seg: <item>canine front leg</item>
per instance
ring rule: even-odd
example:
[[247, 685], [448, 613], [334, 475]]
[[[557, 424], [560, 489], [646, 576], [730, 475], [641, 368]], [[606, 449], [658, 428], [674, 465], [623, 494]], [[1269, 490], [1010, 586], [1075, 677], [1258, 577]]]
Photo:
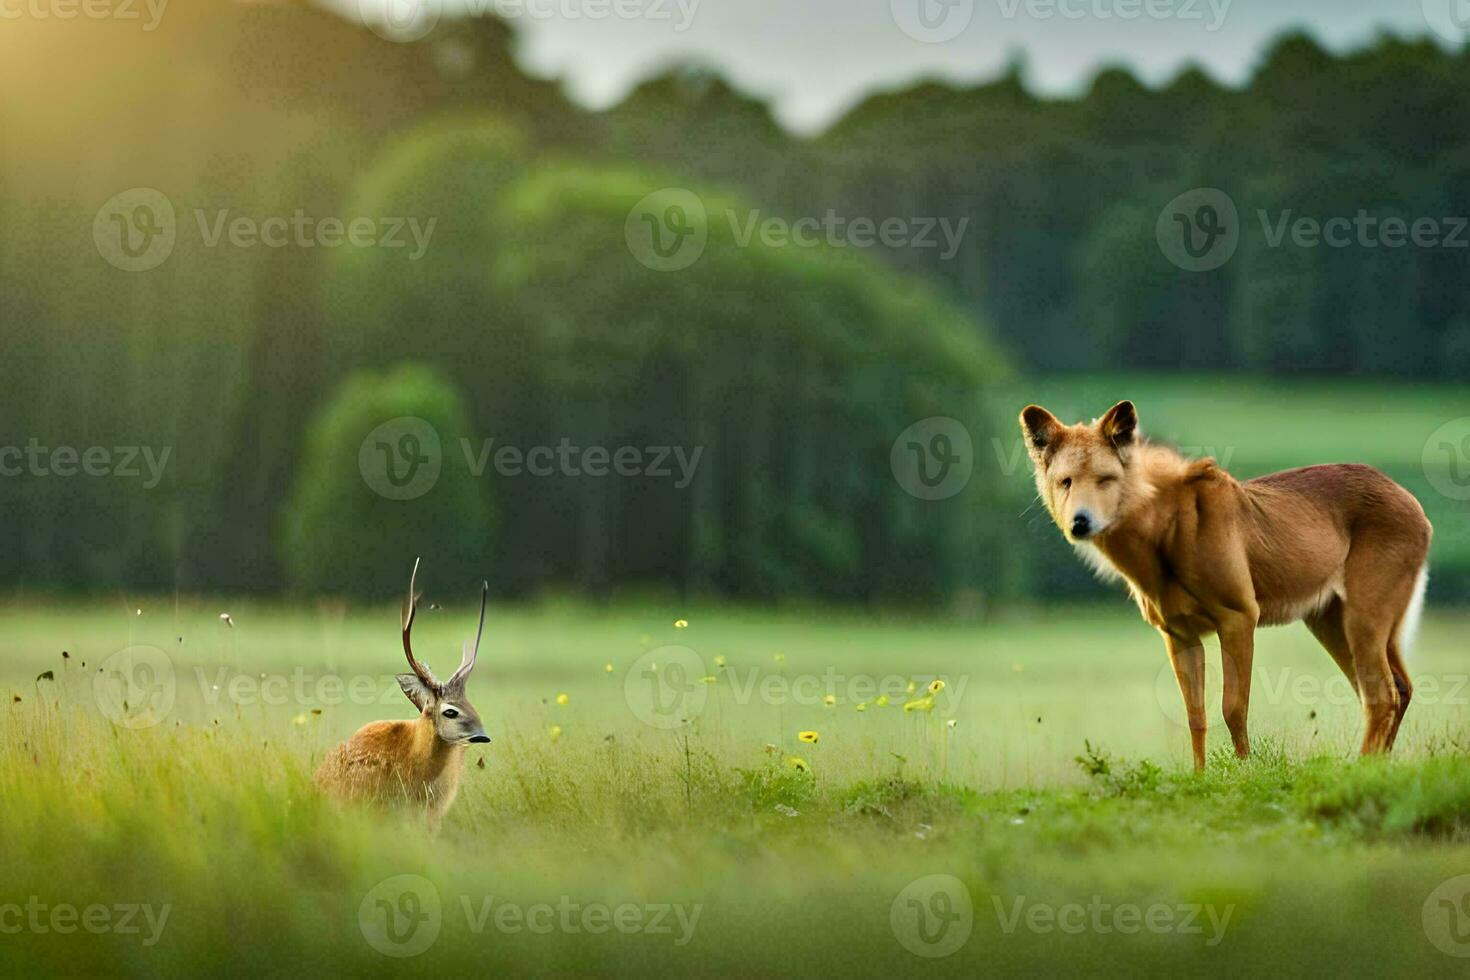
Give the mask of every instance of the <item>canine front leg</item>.
[[1249, 754], [1247, 724], [1252, 674], [1255, 618], [1241, 615], [1219, 629], [1223, 672], [1222, 710], [1227, 727], [1231, 735], [1237, 757], [1246, 758]]
[[1164, 641], [1184, 700], [1190, 733], [1195, 771], [1203, 771], [1205, 763], [1205, 743], [1207, 726], [1204, 701], [1205, 675], [1204, 649], [1198, 637], [1180, 637], [1164, 632]]

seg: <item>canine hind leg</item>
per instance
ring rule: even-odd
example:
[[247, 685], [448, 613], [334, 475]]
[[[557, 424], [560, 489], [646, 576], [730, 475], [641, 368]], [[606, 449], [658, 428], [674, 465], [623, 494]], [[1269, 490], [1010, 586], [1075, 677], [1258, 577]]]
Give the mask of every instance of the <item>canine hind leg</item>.
[[1352, 656], [1343, 625], [1343, 602], [1334, 597], [1327, 606], [1305, 618], [1304, 622], [1317, 640], [1331, 656], [1346, 678], [1357, 695], [1357, 679]]
[[1391, 747], [1412, 690], [1394, 634], [1409, 607], [1415, 589], [1417, 568], [1405, 572], [1393, 566], [1384, 567], [1380, 549], [1356, 547], [1349, 556], [1345, 571], [1343, 629], [1350, 650], [1365, 721], [1362, 754], [1387, 752]]
[[1387, 738], [1386, 751], [1391, 751], [1412, 697], [1413, 686], [1408, 673], [1400, 645], [1399, 639], [1396, 635], [1390, 637], [1388, 645], [1388, 659], [1395, 686], [1399, 695], [1396, 714]]

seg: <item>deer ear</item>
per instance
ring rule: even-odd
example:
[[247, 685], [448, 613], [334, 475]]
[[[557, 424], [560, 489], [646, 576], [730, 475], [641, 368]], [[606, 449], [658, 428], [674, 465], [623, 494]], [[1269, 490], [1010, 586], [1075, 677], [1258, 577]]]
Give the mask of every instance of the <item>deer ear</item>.
[[403, 691], [409, 699], [421, 712], [427, 709], [432, 703], [434, 699], [434, 692], [416, 675], [412, 673], [403, 673], [395, 676]]
[[1030, 453], [1034, 456], [1039, 456], [1054, 443], [1063, 426], [1052, 414], [1042, 407], [1032, 404], [1023, 409], [1020, 416], [1020, 425]]
[[1120, 448], [1129, 445], [1134, 441], [1138, 423], [1137, 415], [1133, 402], [1125, 400], [1118, 403], [1109, 410], [1098, 423], [1099, 432], [1115, 446]]

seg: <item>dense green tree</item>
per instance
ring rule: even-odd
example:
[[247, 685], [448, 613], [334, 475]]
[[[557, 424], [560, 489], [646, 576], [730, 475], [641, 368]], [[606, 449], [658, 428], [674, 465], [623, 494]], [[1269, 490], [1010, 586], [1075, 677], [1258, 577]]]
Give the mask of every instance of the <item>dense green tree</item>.
[[363, 372], [349, 376], [311, 421], [280, 525], [281, 552], [290, 585], [314, 593], [385, 597], [402, 591], [406, 561], [417, 555], [432, 563], [437, 579], [473, 582], [490, 576], [495, 521], [489, 472], [477, 473], [464, 460], [461, 440], [474, 441], [463, 399], [447, 379], [423, 366], [407, 365], [383, 373]]

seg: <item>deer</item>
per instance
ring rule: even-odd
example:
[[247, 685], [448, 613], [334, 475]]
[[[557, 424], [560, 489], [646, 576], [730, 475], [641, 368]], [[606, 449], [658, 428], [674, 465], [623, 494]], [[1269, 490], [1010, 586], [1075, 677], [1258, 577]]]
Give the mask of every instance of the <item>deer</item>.
[[411, 634], [421, 596], [415, 587], [419, 562], [416, 558], [400, 617], [403, 649], [412, 672], [395, 675], [398, 684], [420, 713], [416, 719], [375, 721], [363, 726], [349, 739], [335, 747], [325, 757], [313, 777], [319, 789], [343, 801], [407, 805], [424, 808], [430, 828], [436, 829], [458, 794], [466, 745], [491, 743], [478, 714], [466, 696], [466, 684], [475, 665], [484, 624], [489, 583], [483, 583], [478, 626], [473, 645], [464, 643], [460, 667], [441, 684], [412, 651]]

